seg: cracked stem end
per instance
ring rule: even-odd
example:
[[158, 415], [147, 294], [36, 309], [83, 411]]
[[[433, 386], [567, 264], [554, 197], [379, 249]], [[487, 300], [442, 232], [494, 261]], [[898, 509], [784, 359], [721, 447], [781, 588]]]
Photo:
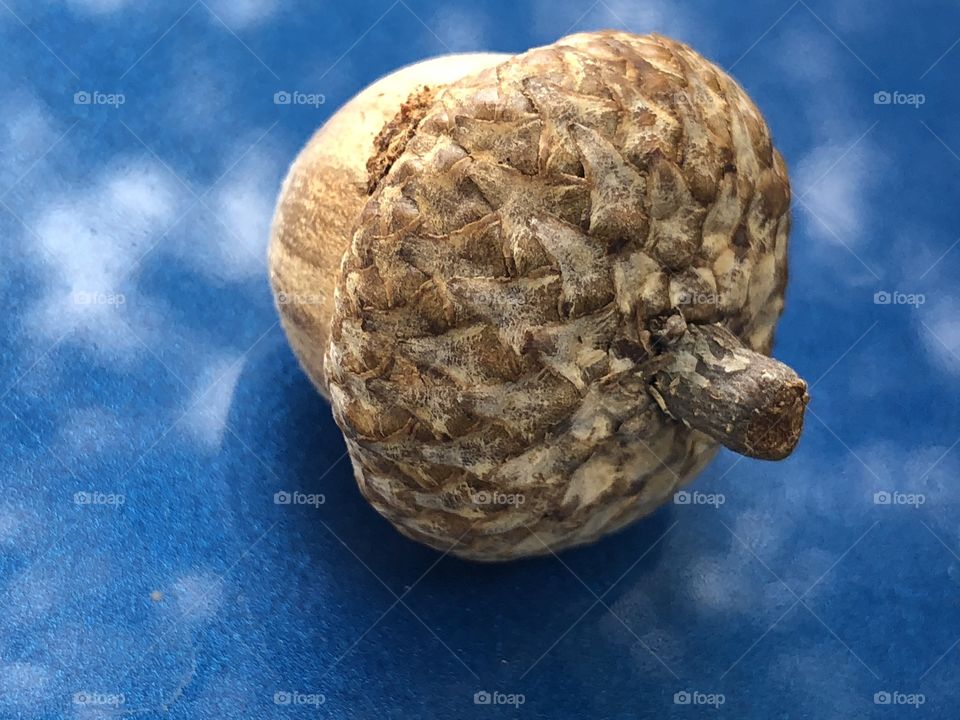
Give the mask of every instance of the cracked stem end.
[[758, 459], [779, 460], [788, 456], [796, 446], [802, 430], [805, 408], [809, 400], [806, 383], [787, 365], [748, 348], [736, 337], [720, 325], [690, 325], [679, 338], [675, 339], [657, 359], [653, 378], [652, 393], [664, 411], [694, 429], [701, 431], [735, 452]]

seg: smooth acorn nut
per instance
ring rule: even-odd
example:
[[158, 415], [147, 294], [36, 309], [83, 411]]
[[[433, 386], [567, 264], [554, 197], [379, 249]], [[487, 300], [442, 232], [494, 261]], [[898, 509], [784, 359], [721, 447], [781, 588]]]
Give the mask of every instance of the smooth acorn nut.
[[438, 58], [399, 71], [370, 86], [331, 118], [299, 155], [282, 188], [271, 237], [270, 274], [283, 326], [303, 367], [334, 408], [362, 494], [406, 536], [461, 557], [491, 561], [536, 555], [595, 540], [651, 512], [703, 468], [720, 444], [753, 458], [782, 459], [796, 447], [808, 398], [806, 385], [790, 368], [768, 357], [786, 286], [790, 191], [785, 165], [757, 108], [730, 77], [688, 47], [665, 37], [606, 31], [574, 35], [519, 55], [460, 55]]

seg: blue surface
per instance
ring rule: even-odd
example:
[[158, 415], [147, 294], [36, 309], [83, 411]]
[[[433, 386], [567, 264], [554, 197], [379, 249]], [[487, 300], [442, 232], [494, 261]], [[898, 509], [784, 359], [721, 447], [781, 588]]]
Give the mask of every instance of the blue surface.
[[[958, 239], [960, 12], [955, 3], [814, 0], [728, 3], [608, 0], [463, 3], [422, 1], [323, 3], [240, 0], [140, 2], [129, 0], [1, 1], [0, 234], [0, 473], [0, 718], [372, 718], [955, 717], [960, 699], [960, 497], [957, 490], [960, 369], [960, 247]], [[301, 374], [277, 324], [263, 267], [269, 217], [285, 167], [315, 128], [358, 89], [398, 66], [450, 50], [519, 51], [574, 30], [604, 27], [663, 31], [688, 41], [734, 74], [764, 111], [791, 170], [795, 194], [789, 297], [775, 352], [811, 381], [813, 402], [799, 451], [784, 463], [766, 464], [722, 454], [693, 488], [722, 496], [723, 505], [675, 505], [595, 547], [503, 566], [477, 566], [439, 555], [399, 537], [359, 496], [329, 411]], [[274, 105], [273, 94], [283, 90], [326, 95], [320, 107]], [[479, 690], [524, 696], [521, 707], [475, 705]], [[323, 493], [321, 506], [274, 504], [275, 492]], [[923, 105], [874, 104], [875, 92], [924, 93]], [[124, 95], [118, 106], [74, 103], [79, 91]], [[923, 295], [914, 305], [874, 302], [881, 291]], [[882, 492], [919, 494], [877, 504]]]

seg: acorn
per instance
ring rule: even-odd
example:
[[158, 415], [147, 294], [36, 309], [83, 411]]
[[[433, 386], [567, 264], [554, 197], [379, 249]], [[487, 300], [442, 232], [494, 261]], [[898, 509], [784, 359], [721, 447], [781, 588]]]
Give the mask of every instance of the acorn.
[[577, 34], [518, 55], [473, 54], [441, 57], [395, 72], [360, 93], [319, 129], [292, 166], [278, 200], [269, 253], [270, 277], [283, 326], [302, 367], [331, 404], [363, 496], [405, 535], [445, 552], [473, 560], [496, 561], [547, 553], [596, 540], [652, 512], [702, 469], [721, 445], [753, 458], [781, 460], [793, 450], [801, 434], [808, 388], [792, 369], [769, 357], [787, 280], [790, 186], [784, 162], [758, 109], [733, 79], [687, 46], [664, 36], [607, 31]]

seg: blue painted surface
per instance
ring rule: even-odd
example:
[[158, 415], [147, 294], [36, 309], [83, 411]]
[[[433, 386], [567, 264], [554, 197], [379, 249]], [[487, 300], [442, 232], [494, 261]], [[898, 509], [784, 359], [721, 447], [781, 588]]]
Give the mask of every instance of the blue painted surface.
[[[959, 449], [960, 313], [958, 226], [960, 11], [953, 2], [709, 2], [537, 0], [523, 3], [201, 1], [0, 1], [0, 238], [0, 474], [0, 717], [21, 718], [351, 718], [956, 717], [960, 663]], [[265, 276], [264, 252], [272, 203], [287, 164], [321, 121], [363, 86], [396, 67], [449, 50], [518, 51], [577, 29], [658, 30], [684, 39], [733, 73], [762, 107], [791, 170], [795, 191], [791, 286], [775, 352], [812, 382], [813, 403], [801, 447], [786, 463], [767, 464], [721, 455], [693, 488], [723, 497], [723, 505], [676, 505], [594, 547], [502, 566], [478, 566], [447, 558], [400, 538], [358, 495], [330, 412], [299, 370], [278, 327]], [[273, 94], [285, 90], [326, 95], [320, 107], [274, 105]], [[326, 496], [320, 507], [274, 504], [274, 493], [294, 490]], [[521, 707], [475, 705], [478, 690], [524, 696]], [[920, 107], [873, 102], [883, 90], [925, 95]], [[76, 92], [124, 94], [123, 105], [75, 104]], [[875, 292], [922, 295], [923, 304], [876, 303]]]

